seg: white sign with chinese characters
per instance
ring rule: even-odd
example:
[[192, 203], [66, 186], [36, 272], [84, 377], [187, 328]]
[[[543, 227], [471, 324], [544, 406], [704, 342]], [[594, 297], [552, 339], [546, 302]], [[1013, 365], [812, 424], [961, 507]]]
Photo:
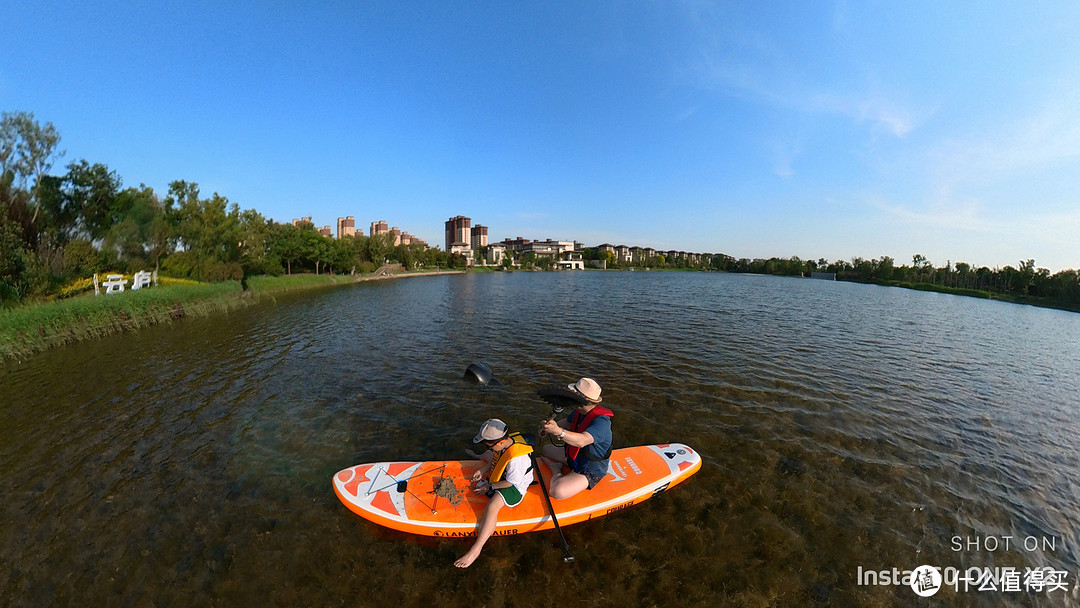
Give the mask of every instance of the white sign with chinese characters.
[[[95, 274], [93, 280], [95, 291], [95, 295], [100, 295], [100, 287], [104, 287], [106, 295], [125, 291], [127, 281], [121, 274], [112, 274], [106, 275], [106, 280], [99, 283], [99, 275]], [[157, 271], [152, 272], [148, 271], [139, 271], [135, 273], [131, 282], [131, 290], [137, 290], [158, 284]]]

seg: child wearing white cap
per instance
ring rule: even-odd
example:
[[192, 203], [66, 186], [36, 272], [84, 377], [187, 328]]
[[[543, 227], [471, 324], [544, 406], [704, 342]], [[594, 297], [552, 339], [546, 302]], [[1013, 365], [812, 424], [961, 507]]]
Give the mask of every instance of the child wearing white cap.
[[478, 523], [477, 539], [468, 552], [456, 561], [454, 565], [460, 568], [468, 568], [480, 554], [484, 545], [493, 533], [499, 512], [503, 506], [511, 508], [520, 503], [533, 480], [531, 460], [532, 448], [519, 433], [509, 433], [505, 423], [497, 419], [491, 419], [483, 423], [473, 442], [486, 444], [489, 450], [481, 456], [485, 463], [472, 476], [474, 492], [488, 496], [490, 500]]

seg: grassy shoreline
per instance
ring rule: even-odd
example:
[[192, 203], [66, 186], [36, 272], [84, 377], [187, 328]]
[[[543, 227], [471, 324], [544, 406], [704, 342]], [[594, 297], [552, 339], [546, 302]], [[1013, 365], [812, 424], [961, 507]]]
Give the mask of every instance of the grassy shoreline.
[[1071, 312], [1080, 312], [1080, 307], [1078, 307], [1033, 296], [1023, 296], [973, 289], [943, 286], [934, 284], [897, 282], [893, 281], [881, 285], [898, 287], [908, 289], [992, 300]]
[[[247, 278], [247, 290], [237, 281], [188, 285], [169, 285], [109, 296], [88, 296], [31, 304], [9, 309], [0, 309], [0, 364], [20, 360], [54, 347], [184, 319], [195, 319], [241, 308], [291, 292], [328, 288], [370, 281], [445, 274], [459, 274], [463, 271], [436, 271], [353, 276], [347, 275], [321, 275], [259, 276]], [[1022, 298], [975, 290], [944, 287], [936, 285], [889, 282], [882, 285], [1002, 301], [1079, 312], [1076, 308], [1054, 305], [1036, 298]]]
[[54, 347], [184, 319], [200, 318], [245, 307], [285, 293], [354, 284], [359, 282], [453, 273], [443, 272], [399, 273], [380, 276], [321, 275], [261, 276], [247, 278], [245, 290], [238, 281], [190, 285], [168, 285], [104, 296], [86, 296], [27, 305], [9, 309], [0, 309], [0, 363], [17, 361]]

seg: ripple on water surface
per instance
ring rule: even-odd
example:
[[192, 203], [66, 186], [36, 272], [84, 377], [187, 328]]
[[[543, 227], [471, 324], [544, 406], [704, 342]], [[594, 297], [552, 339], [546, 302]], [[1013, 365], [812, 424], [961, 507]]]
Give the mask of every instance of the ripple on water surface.
[[[446, 276], [377, 283], [285, 298], [226, 316], [75, 345], [0, 370], [0, 489], [5, 497], [0, 535], [0, 584], [10, 605], [328, 605], [368, 598], [372, 603], [524, 605], [566, 603], [593, 592], [621, 605], [648, 605], [677, 600], [684, 605], [915, 605], [907, 588], [857, 586], [856, 570], [948, 566], [1049, 566], [1078, 571], [1077, 397], [1080, 391], [1080, 315], [956, 297], [844, 283], [721, 274], [588, 272]], [[358, 519], [336, 501], [328, 480], [336, 470], [365, 461], [461, 457], [479, 422], [495, 415], [528, 432], [549, 412], [534, 390], [583, 375], [597, 377], [613, 410], [619, 443], [685, 442], [702, 452], [706, 464], [690, 482], [638, 507], [565, 530], [578, 560], [570, 577], [551, 534], [494, 539], [468, 574], [448, 566], [467, 545], [391, 534]], [[1037, 551], [952, 551], [953, 536], [1059, 539]], [[957, 594], [947, 589], [941, 597], [948, 605], [1061, 604], [1043, 594]], [[488, 361], [504, 384], [478, 388], [459, 379], [466, 365]], [[1074, 585], [1056, 599], [1077, 601]]]

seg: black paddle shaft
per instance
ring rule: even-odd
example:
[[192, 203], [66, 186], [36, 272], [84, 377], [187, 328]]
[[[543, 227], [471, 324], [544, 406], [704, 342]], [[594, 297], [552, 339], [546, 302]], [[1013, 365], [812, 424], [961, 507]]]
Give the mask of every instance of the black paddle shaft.
[[[564, 386], [549, 386], [539, 390], [537, 394], [553, 408], [548, 421], [552, 420], [566, 408], [573, 408], [587, 402], [584, 397]], [[564, 552], [564, 562], [569, 564], [574, 562], [574, 557], [570, 552], [568, 544], [559, 524], [535, 454], [531, 453], [533, 465], [555, 528], [559, 536]]]
[[559, 524], [539, 466], [535, 453], [530, 453], [534, 469], [537, 474], [537, 478], [550, 513], [551, 513], [552, 521], [561, 541], [564, 552], [564, 562], [569, 564], [574, 562], [574, 557], [570, 552], [568, 544]]

